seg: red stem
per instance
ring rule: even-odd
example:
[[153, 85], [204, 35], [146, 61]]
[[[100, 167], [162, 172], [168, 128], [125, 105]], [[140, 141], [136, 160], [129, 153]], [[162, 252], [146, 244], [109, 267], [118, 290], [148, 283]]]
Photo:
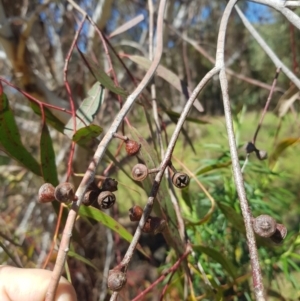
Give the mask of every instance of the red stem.
[[[64, 82], [68, 96], [69, 101], [72, 114], [73, 124], [73, 131], [75, 134], [76, 130], [76, 111], [74, 101], [69, 83], [67, 77], [68, 68], [70, 59], [73, 52], [80, 33], [83, 27], [83, 25], [86, 19], [86, 15], [84, 15], [81, 21], [74, 37], [71, 45], [66, 58], [64, 68]], [[68, 164], [67, 177], [66, 181], [68, 181], [72, 173], [72, 164], [74, 153], [75, 148], [75, 144], [73, 141], [71, 144], [70, 156], [69, 154]]]

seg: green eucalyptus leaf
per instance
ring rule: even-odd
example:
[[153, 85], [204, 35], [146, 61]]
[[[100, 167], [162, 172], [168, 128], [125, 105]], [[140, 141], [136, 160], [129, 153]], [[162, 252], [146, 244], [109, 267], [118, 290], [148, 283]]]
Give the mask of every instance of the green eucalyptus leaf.
[[[171, 110], [164, 110], [164, 114], [165, 112], [173, 122], [177, 123], [178, 119], [179, 119], [181, 114], [178, 113]], [[187, 121], [197, 124], [209, 124], [209, 121], [199, 119], [190, 117], [187, 117], [186, 120]]]
[[282, 153], [290, 146], [291, 146], [296, 143], [298, 143], [300, 142], [300, 138], [294, 137], [289, 137], [291, 138], [286, 138], [280, 141], [276, 146], [273, 152], [270, 154], [269, 159], [269, 165], [270, 169], [272, 169]]
[[183, 189], [181, 189], [181, 191], [182, 197], [184, 201], [191, 211], [192, 209], [193, 211], [193, 208], [190, 195], [189, 186]]
[[91, 261], [80, 255], [70, 250], [68, 252], [68, 256], [76, 259], [77, 260], [78, 260], [91, 267], [97, 271], [99, 271], [99, 270]]
[[245, 228], [243, 219], [241, 214], [238, 214], [232, 207], [227, 204], [222, 202], [218, 202], [217, 204], [220, 209], [227, 219], [228, 220], [232, 223], [235, 229], [244, 234], [245, 234]]
[[[96, 82], [88, 92], [88, 97], [84, 99], [80, 106], [76, 112], [76, 131], [82, 128], [90, 125], [94, 119], [95, 116], [98, 112], [104, 100], [105, 92], [103, 86]], [[74, 122], [72, 117], [65, 126], [63, 133], [71, 139], [73, 139], [74, 131]]]
[[0, 143], [5, 151], [8, 155], [16, 160], [24, 166], [35, 174], [40, 176], [42, 175], [40, 165], [27, 149], [23, 145], [17, 125], [15, 121], [13, 112], [10, 108], [8, 99], [5, 93], [0, 88]]
[[76, 132], [73, 136], [72, 140], [77, 143], [84, 144], [88, 143], [91, 139], [97, 138], [102, 132], [103, 130], [100, 126], [92, 124], [91, 125], [84, 127], [76, 131]]
[[197, 175], [205, 174], [205, 173], [218, 169], [225, 168], [231, 165], [232, 162], [230, 161], [223, 163], [217, 163], [206, 166], [197, 171], [196, 174]]
[[[82, 205], [79, 209], [79, 215], [96, 221], [101, 223], [106, 227], [117, 233], [119, 236], [125, 240], [130, 243], [132, 240], [133, 236], [119, 223], [114, 219], [100, 210], [90, 206], [89, 207]], [[138, 245], [137, 248], [141, 253], [147, 257], [149, 257], [148, 256], [141, 247], [142, 246]]]
[[122, 88], [115, 85], [113, 81], [106, 73], [103, 68], [102, 68], [95, 62], [89, 58], [87, 57], [78, 49], [79, 52], [82, 58], [85, 62], [90, 71], [98, 82], [106, 88], [112, 92], [118, 95], [120, 95], [126, 97], [128, 96], [128, 92], [127, 92], [123, 89]]

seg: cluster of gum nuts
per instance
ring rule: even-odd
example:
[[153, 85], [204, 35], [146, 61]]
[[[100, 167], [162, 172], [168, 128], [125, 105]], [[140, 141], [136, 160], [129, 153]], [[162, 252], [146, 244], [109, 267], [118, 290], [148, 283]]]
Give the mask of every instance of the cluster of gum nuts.
[[[94, 181], [88, 188], [83, 199], [82, 204], [87, 206], [94, 205], [96, 199], [100, 209], [108, 209], [114, 205], [116, 198], [113, 192], [117, 190], [118, 182], [111, 178], [105, 178], [100, 189]], [[40, 187], [38, 195], [38, 201], [41, 203], [47, 203], [56, 200], [61, 203], [65, 203], [67, 204], [73, 201], [77, 201], [77, 197], [75, 194], [75, 189], [74, 185], [68, 182], [60, 184], [56, 187], [49, 183], [45, 183]], [[114, 269], [109, 271], [108, 282], [108, 288], [113, 291], [120, 291], [126, 282], [126, 273], [124, 273], [120, 267]], [[166, 227], [166, 221], [159, 217], [149, 216], [142, 230], [145, 233], [150, 233], [155, 235], [164, 231]], [[170, 172], [172, 183], [178, 188], [183, 189], [189, 185], [190, 179], [188, 175], [182, 172], [178, 172], [170, 162], [168, 167]], [[142, 181], [146, 179], [149, 174], [157, 173], [160, 169], [148, 169], [146, 165], [139, 163], [134, 166], [132, 170], [132, 176], [135, 181]], [[125, 138], [125, 148], [128, 155], [132, 156], [138, 154], [141, 146], [135, 141]], [[129, 209], [129, 217], [131, 221], [138, 221], [142, 218], [143, 210], [140, 206], [136, 205]]]
[[[102, 184], [102, 187], [100, 188], [93, 182], [89, 187], [87, 191], [84, 196], [82, 203], [83, 205], [90, 206], [97, 200], [98, 206], [102, 209], [108, 209], [114, 205], [116, 198], [112, 191], [117, 191], [118, 182], [111, 178], [105, 178]], [[68, 182], [60, 184], [56, 187], [49, 183], [45, 183], [40, 187], [38, 195], [38, 203], [47, 203], [56, 200], [61, 203], [67, 204], [78, 199], [75, 193], [75, 189], [74, 185]]]
[[[89, 186], [82, 202], [83, 205], [89, 206], [94, 204], [97, 199], [98, 206], [102, 209], [108, 209], [114, 205], [116, 198], [113, 192], [117, 190], [118, 182], [111, 178], [105, 178], [102, 184], [102, 186], [100, 189], [94, 182], [91, 184]], [[59, 184], [56, 188], [50, 183], [46, 183], [41, 186], [39, 190], [38, 197], [38, 203], [47, 203], [56, 200], [61, 203], [68, 203], [73, 201], [77, 201], [77, 197], [75, 194], [75, 189], [74, 185], [68, 182]], [[125, 144], [125, 148], [128, 155], [133, 155], [139, 152], [140, 146], [137, 142], [126, 138]]]

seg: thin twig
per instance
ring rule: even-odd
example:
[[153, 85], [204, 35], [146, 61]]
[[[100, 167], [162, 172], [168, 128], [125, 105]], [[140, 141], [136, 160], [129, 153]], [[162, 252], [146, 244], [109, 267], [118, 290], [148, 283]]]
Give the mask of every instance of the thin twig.
[[50, 248], [48, 252], [48, 254], [43, 264], [43, 268], [44, 270], [47, 266], [50, 259], [52, 255], [52, 253], [56, 244], [57, 239], [59, 231], [61, 219], [62, 219], [62, 215], [64, 206], [61, 204], [60, 203], [59, 211], [57, 216], [57, 220], [55, 229], [54, 234]]
[[[86, 19], [86, 14], [85, 14], [82, 19], [75, 34], [67, 55], [65, 61], [63, 73], [64, 73], [64, 83], [68, 96], [70, 106], [72, 114], [73, 124], [73, 133], [77, 132], [76, 131], [76, 113], [75, 104], [70, 86], [68, 80], [67, 75], [68, 77], [68, 68], [71, 57], [76, 44], [83, 26]], [[71, 176], [72, 170], [72, 164], [75, 148], [75, 142], [72, 141], [70, 149], [70, 152], [68, 161], [68, 165], [66, 181], [68, 181], [70, 176]]]
[[101, 292], [99, 295], [99, 301], [101, 301], [105, 300], [107, 293], [107, 279], [109, 271], [110, 265], [112, 261], [114, 253], [113, 247], [114, 245], [113, 236], [110, 229], [107, 228], [106, 231], [107, 242], [106, 251], [105, 262], [103, 272], [103, 278], [101, 288]]
[[0, 231], [0, 237], [1, 237], [5, 240], [6, 240], [12, 244], [18, 247], [22, 247], [22, 244], [16, 242], [12, 239], [10, 238], [5, 234]]
[[22, 268], [23, 268], [23, 266], [20, 260], [17, 260], [6, 246], [0, 241], [0, 248], [4, 249], [3, 250], [13, 262], [17, 267]]
[[252, 141], [253, 144], [255, 145], [256, 140], [257, 136], [262, 124], [264, 118], [269, 106], [270, 102], [272, 98], [273, 92], [277, 82], [277, 80], [280, 72], [280, 68], [281, 67], [277, 68], [275, 76], [273, 81], [272, 88], [270, 91], [269, 95], [262, 113], [261, 117], [254, 135]]
[[[115, 85], [118, 86], [119, 86], [119, 84], [116, 73], [113, 67], [112, 61], [108, 50], [107, 43], [107, 39], [106, 39], [101, 31], [94, 22], [91, 22], [92, 19], [89, 19], [92, 24], [95, 28], [95, 29], [99, 36], [102, 42], [107, 59], [109, 66], [109, 68], [111, 71]], [[118, 101], [120, 105], [120, 109], [121, 108], [123, 103], [122, 98], [120, 95], [117, 95]], [[130, 123], [126, 115], [124, 119], [128, 126]], [[122, 124], [122, 132], [124, 135], [124, 121]]]
[[31, 102], [33, 102], [41, 106], [48, 107], [46, 108], [57, 110], [72, 115], [72, 113], [71, 111], [57, 106], [42, 102], [28, 93], [19, 88], [2, 77], [0, 77], [0, 81], [13, 88], [19, 92]]
[[300, 7], [300, 1], [298, 0], [296, 1], [286, 1], [284, 2], [284, 6], [289, 7]]
[[224, 59], [226, 30], [230, 14], [237, 0], [230, 0], [226, 7], [221, 20], [218, 38], [216, 56], [216, 67], [220, 67], [220, 75], [219, 73], [221, 87], [223, 98], [224, 109], [226, 126], [228, 135], [229, 145], [231, 156], [234, 179], [240, 203], [242, 213], [245, 225], [247, 241], [249, 250], [252, 271], [252, 275], [255, 297], [257, 301], [265, 301], [264, 292], [263, 281], [259, 263], [259, 259], [254, 232], [252, 226], [252, 214], [247, 200], [244, 183], [238, 156], [234, 131], [229, 97], [228, 90], [228, 83], [226, 75], [225, 64]]

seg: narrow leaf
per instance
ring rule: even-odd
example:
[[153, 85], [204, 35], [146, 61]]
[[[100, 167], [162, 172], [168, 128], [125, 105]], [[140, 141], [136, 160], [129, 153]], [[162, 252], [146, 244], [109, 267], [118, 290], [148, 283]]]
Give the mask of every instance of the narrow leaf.
[[73, 136], [72, 140], [77, 143], [83, 144], [87, 144], [88, 142], [94, 138], [96, 138], [101, 134], [103, 130], [100, 126], [93, 124], [90, 125], [82, 128], [76, 131], [76, 132]]
[[193, 139], [191, 138], [190, 137], [188, 133], [188, 131], [186, 131], [184, 127], [182, 127], [181, 132], [184, 136], [185, 140], [184, 138], [184, 144], [185, 146], [187, 142], [189, 146], [190, 145], [191, 148], [195, 155], [196, 153], [196, 149], [194, 147], [193, 143]]
[[70, 250], [68, 252], [68, 256], [76, 259], [82, 262], [91, 267], [97, 271], [99, 271], [99, 270], [91, 261], [80, 255]]
[[108, 215], [101, 211], [93, 207], [81, 206], [79, 210], [79, 215], [82, 216], [90, 218], [103, 224], [104, 226], [109, 228], [117, 233], [124, 239], [130, 243], [132, 239], [132, 235], [120, 224], [114, 219]]
[[278, 143], [275, 149], [271, 154], [269, 158], [269, 165], [270, 169], [272, 169], [282, 153], [285, 149], [294, 144], [300, 142], [300, 139], [291, 137], [292, 138], [287, 138], [283, 140]]
[[[111, 217], [103, 212], [93, 207], [89, 206], [90, 207], [84, 206], [80, 206], [79, 213], [79, 215], [85, 217], [90, 218], [101, 223], [106, 227], [117, 233], [117, 234], [125, 240], [130, 243], [131, 242], [133, 237], [124, 227]], [[147, 257], [149, 256], [143, 251], [143, 250], [139, 244], [137, 248], [141, 253]]]
[[9, 106], [9, 103], [7, 97], [0, 88], [0, 142], [3, 147], [5, 152], [23, 165], [29, 170], [37, 175], [41, 176], [41, 170], [39, 164], [33, 156], [27, 150], [24, 146], [21, 141], [20, 134], [15, 121], [13, 113]]
[[87, 57], [78, 49], [79, 52], [82, 58], [85, 62], [90, 71], [98, 82], [106, 88], [112, 92], [113, 92], [118, 95], [120, 95], [126, 97], [128, 96], [128, 94], [125, 90], [120, 87], [117, 87], [114, 83], [112, 79], [107, 75], [103, 68], [102, 68], [95, 62], [89, 58]]
[[283, 117], [288, 111], [289, 109], [295, 101], [296, 100], [299, 98], [300, 94], [300, 92], [298, 88], [294, 85], [292, 85], [280, 98], [278, 101], [278, 104], [276, 108], [274, 110], [278, 112], [278, 116], [281, 117]]
[[[157, 75], [165, 80], [175, 88], [179, 91], [186, 96], [187, 100], [189, 97], [190, 91], [184, 82], [180, 80], [178, 76], [174, 73], [165, 67], [161, 65], [159, 65], [156, 71]], [[150, 60], [144, 57], [135, 55], [126, 55], [127, 59], [128, 58], [146, 70], [150, 69], [151, 62]], [[200, 112], [204, 111], [203, 107], [199, 100], [196, 99], [193, 104], [196, 109]]]
[[[76, 112], [76, 126], [76, 131], [91, 124], [95, 116], [98, 112], [103, 102], [104, 98], [104, 88], [99, 83], [95, 83], [89, 91], [88, 93], [88, 97], [84, 99], [79, 108]], [[65, 126], [63, 133], [72, 139], [74, 134], [73, 127], [74, 123], [72, 117]]]
[[186, 204], [189, 208], [191, 210], [193, 210], [191, 198], [190, 196], [191, 196], [189, 189], [189, 186], [181, 190], [182, 197]]
[[53, 148], [53, 144], [48, 128], [46, 124], [44, 124], [42, 128], [42, 131], [40, 141], [40, 148], [41, 164], [43, 177], [45, 182], [51, 183], [53, 186], [57, 186], [59, 182], [58, 181], [57, 171], [55, 159], [55, 153]]
[[[170, 119], [176, 123], [177, 123], [178, 120], [181, 114], [178, 113], [171, 110], [165, 110], [164, 113], [166, 113], [169, 117]], [[186, 121], [192, 122], [198, 124], [209, 124], [209, 122], [204, 120], [202, 120], [195, 118], [188, 117], [187, 116]]]
[[231, 222], [235, 229], [244, 234], [245, 234], [245, 228], [242, 216], [235, 211], [232, 207], [227, 204], [222, 202], [218, 202], [217, 204], [220, 209], [227, 219]]
[[231, 165], [232, 162], [230, 161], [223, 163], [217, 163], [206, 166], [197, 171], [196, 174], [197, 175], [205, 174], [205, 173], [218, 169], [225, 168]]
[[144, 20], [144, 15], [142, 14], [140, 14], [122, 25], [112, 32], [109, 36], [109, 38], [111, 38], [124, 32], [130, 29], [135, 26], [139, 23]]
[[193, 246], [193, 249], [205, 254], [209, 257], [216, 261], [216, 262], [220, 263], [223, 268], [227, 271], [230, 276], [234, 279], [237, 277], [237, 269], [234, 264], [227, 259], [222, 253], [212, 248], [206, 246], [200, 245], [195, 245], [197, 246]]

